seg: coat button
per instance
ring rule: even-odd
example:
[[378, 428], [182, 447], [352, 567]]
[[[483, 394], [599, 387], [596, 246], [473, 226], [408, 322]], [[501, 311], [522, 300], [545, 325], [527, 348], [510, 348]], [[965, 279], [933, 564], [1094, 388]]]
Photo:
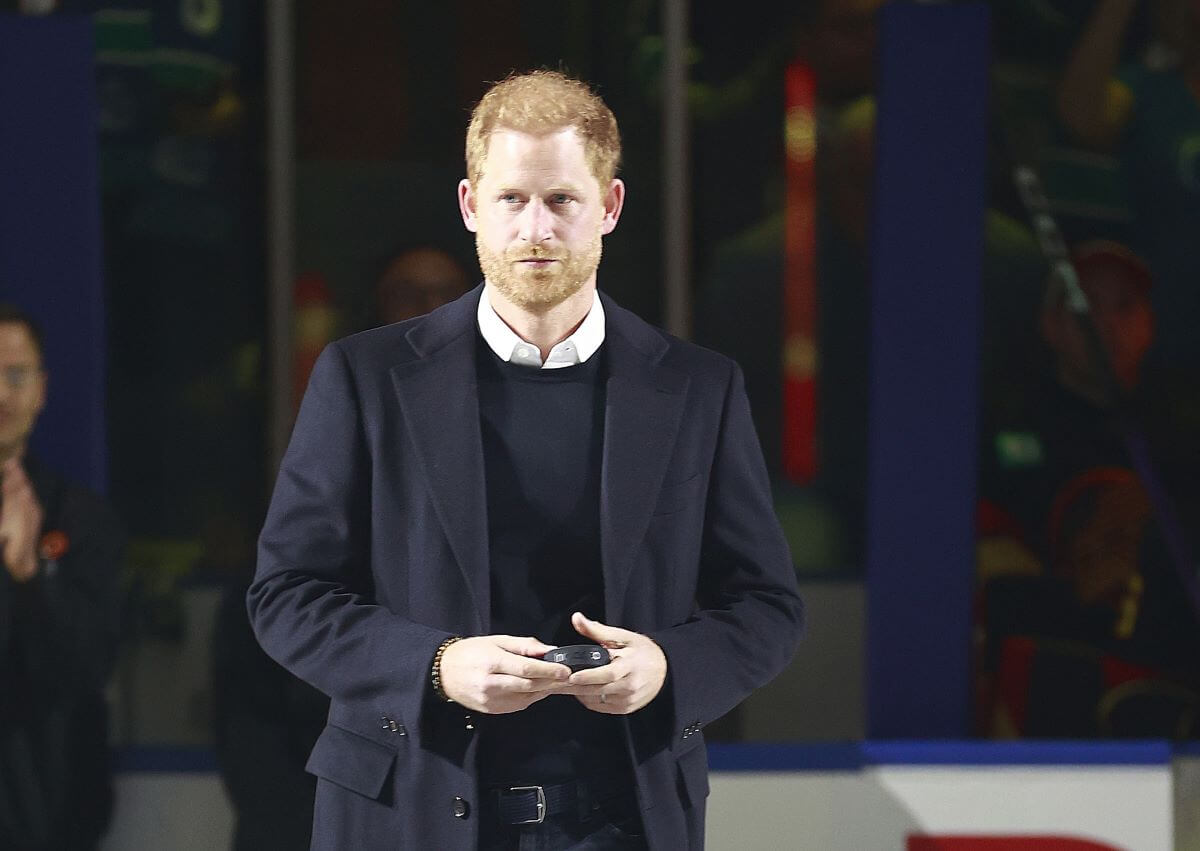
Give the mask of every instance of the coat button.
[[381, 728], [385, 731], [395, 733], [402, 736], [406, 735], [406, 729], [394, 719], [388, 716], [380, 716], [381, 722]]
[[456, 818], [463, 819], [468, 818], [470, 810], [469, 804], [463, 797], [455, 797], [453, 803], [453, 813]]

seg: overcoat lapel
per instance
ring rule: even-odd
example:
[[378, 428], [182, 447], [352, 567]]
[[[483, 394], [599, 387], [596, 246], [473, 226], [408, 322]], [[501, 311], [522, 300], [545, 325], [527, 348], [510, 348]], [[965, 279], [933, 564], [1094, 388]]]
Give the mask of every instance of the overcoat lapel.
[[486, 494], [475, 363], [474, 308], [478, 301], [478, 288], [442, 312], [435, 313], [411, 331], [408, 338], [418, 357], [393, 368], [392, 373], [401, 409], [413, 447], [412, 454], [429, 484], [430, 499], [469, 589], [478, 617], [478, 630], [482, 635], [490, 629], [490, 586]]
[[645, 534], [659, 494], [678, 433], [685, 404], [687, 376], [658, 363], [666, 350], [666, 342], [637, 319], [605, 298], [609, 376], [607, 384], [600, 503], [600, 535], [607, 621], [619, 625], [624, 608], [623, 603], [634, 553]]
[[[478, 300], [479, 287], [447, 308], [436, 312], [408, 333], [415, 357], [392, 368], [393, 379], [416, 459], [429, 485], [431, 500], [474, 601], [481, 633], [490, 626], [490, 582], [486, 494], [475, 363], [474, 310]], [[619, 623], [635, 549], [645, 534], [664, 479], [683, 415], [688, 380], [685, 374], [660, 364], [668, 344], [641, 321], [603, 296], [607, 320], [606, 341], [609, 375], [607, 383], [600, 499], [600, 543], [607, 619]]]

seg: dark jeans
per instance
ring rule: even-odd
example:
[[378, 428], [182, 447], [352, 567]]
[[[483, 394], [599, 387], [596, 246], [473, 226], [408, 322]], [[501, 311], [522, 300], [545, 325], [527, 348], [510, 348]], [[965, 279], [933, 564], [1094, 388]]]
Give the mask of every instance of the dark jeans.
[[480, 828], [479, 851], [646, 851], [647, 847], [635, 799], [631, 796], [624, 796], [616, 801], [599, 805], [586, 815], [571, 814], [553, 815], [540, 824], [509, 825], [500, 823], [494, 816], [485, 813]]

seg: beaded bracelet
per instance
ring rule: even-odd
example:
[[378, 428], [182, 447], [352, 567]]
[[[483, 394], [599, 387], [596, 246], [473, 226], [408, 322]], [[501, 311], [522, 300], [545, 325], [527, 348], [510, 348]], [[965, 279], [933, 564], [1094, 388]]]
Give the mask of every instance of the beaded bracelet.
[[462, 636], [453, 636], [444, 640], [438, 647], [433, 658], [431, 670], [431, 680], [434, 692], [437, 698], [448, 703], [454, 703], [453, 699], [447, 696], [442, 686], [441, 679], [441, 663], [444, 652], [450, 645], [462, 639]]

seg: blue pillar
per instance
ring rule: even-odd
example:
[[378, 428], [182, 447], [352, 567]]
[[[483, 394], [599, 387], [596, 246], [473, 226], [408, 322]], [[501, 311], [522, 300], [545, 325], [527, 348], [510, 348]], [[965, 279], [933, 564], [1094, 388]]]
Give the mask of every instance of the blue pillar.
[[970, 728], [970, 597], [972, 588], [978, 391], [978, 334], [985, 206], [986, 120], [989, 54], [989, 14], [985, 2], [950, 4], [889, 3], [881, 12], [872, 275], [867, 535], [867, 653], [868, 735], [873, 738], [965, 736]]
[[99, 491], [106, 481], [104, 402], [106, 394], [104, 310], [98, 171], [97, 107], [93, 27], [87, 16], [58, 14], [42, 18], [0, 15], [0, 299], [13, 302], [34, 316], [46, 333], [49, 399], [34, 435], [32, 451], [48, 465]]

